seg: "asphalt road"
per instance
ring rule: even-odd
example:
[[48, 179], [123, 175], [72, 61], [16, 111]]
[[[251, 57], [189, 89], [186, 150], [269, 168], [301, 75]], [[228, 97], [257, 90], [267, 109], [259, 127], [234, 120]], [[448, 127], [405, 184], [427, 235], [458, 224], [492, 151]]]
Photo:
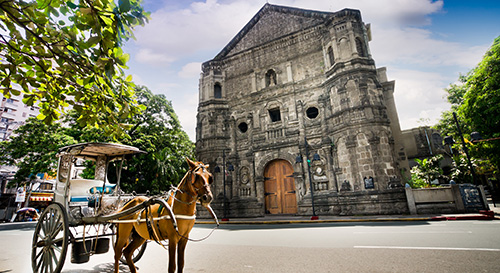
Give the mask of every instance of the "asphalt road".
[[[500, 272], [500, 221], [395, 222], [336, 223], [320, 224], [251, 225], [223, 225], [206, 240], [202, 242], [190, 242], [187, 247], [185, 272], [361, 272]], [[30, 272], [31, 265], [30, 256], [32, 229], [0, 230], [0, 273], [11, 272]], [[113, 272], [113, 255], [112, 250], [105, 254], [95, 255], [90, 258], [90, 262], [83, 264], [70, 264], [69, 253], [62, 272], [94, 273], [101, 272]], [[165, 249], [150, 242], [144, 256], [137, 264], [140, 272], [167, 272], [168, 258]], [[192, 238], [202, 238], [211, 231], [212, 225], [196, 225], [191, 234]], [[129, 272], [128, 268], [122, 264], [120, 272]]]

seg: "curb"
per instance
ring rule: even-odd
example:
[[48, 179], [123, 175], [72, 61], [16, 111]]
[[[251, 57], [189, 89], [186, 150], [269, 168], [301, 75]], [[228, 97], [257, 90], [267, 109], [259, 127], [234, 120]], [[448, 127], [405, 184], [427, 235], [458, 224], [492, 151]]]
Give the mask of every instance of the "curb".
[[[382, 218], [360, 219], [337, 219], [311, 220], [307, 219], [291, 220], [237, 220], [219, 221], [219, 225], [262, 225], [266, 224], [270, 225], [281, 224], [290, 224], [313, 223], [336, 223], [365, 222], [387, 222], [391, 221], [396, 222], [423, 221], [441, 221], [464, 220], [500, 220], [500, 216], [496, 215], [487, 215], [482, 214], [478, 215], [464, 215], [442, 216], [433, 216], [401, 218]], [[206, 220], [196, 220], [196, 224], [203, 224], [205, 225], [214, 224], [214, 220]]]
[[31, 221], [33, 222], [23, 222], [5, 223], [0, 223], [0, 231], [6, 230], [23, 229], [34, 229], [37, 223], [36, 221]]
[[[382, 222], [397, 221], [401, 222], [408, 221], [430, 221], [433, 219], [430, 217], [424, 217], [420, 218], [390, 218], [368, 219], [336, 219], [314, 220], [306, 220], [308, 219], [300, 220], [248, 220], [220, 221], [219, 224], [224, 225], [229, 225], [227, 224], [236, 225], [260, 225], [267, 224], [271, 225], [280, 224], [290, 224], [313, 223], [331, 223], [354, 222]], [[195, 224], [214, 224], [214, 221], [206, 220], [197, 220]]]

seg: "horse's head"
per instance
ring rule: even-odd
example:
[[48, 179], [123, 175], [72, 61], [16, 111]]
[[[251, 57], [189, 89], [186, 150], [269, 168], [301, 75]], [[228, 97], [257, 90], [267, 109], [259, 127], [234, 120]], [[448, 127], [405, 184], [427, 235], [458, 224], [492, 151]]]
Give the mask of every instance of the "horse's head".
[[213, 178], [212, 174], [208, 170], [208, 165], [205, 165], [201, 162], [195, 162], [190, 160], [186, 158], [190, 169], [188, 173], [191, 173], [191, 178], [188, 183], [193, 195], [197, 198], [197, 202], [206, 207], [212, 202], [213, 196], [209, 185], [213, 183]]

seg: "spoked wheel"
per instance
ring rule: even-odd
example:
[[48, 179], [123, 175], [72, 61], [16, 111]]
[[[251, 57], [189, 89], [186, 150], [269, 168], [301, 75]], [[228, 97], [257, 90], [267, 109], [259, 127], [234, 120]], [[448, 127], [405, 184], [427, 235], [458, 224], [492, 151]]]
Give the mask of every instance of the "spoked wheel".
[[61, 272], [66, 256], [69, 240], [69, 230], [67, 214], [60, 204], [56, 203], [52, 203], [46, 208], [41, 215], [36, 226], [33, 237], [32, 250], [32, 264], [33, 272], [39, 273], [37, 272], [57, 273]]
[[[141, 259], [145, 251], [147, 245], [147, 241], [141, 245], [141, 246], [136, 249], [132, 255], [132, 259], [134, 263], [135, 263]], [[116, 241], [116, 233], [117, 229], [116, 226], [114, 226], [112, 227], [113, 231], [112, 240], [112, 244], [113, 248], [114, 248]], [[126, 264], [126, 260], [124, 256], [123, 255], [120, 259], [120, 263], [121, 262], [124, 264]], [[131, 234], [129, 239], [129, 243], [131, 240], [132, 234]]]

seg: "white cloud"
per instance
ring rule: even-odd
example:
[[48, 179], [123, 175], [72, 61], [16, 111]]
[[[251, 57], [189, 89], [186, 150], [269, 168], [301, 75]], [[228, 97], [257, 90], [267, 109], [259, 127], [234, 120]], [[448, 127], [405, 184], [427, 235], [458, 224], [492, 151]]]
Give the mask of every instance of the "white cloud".
[[160, 51], [155, 51], [149, 48], [143, 48], [138, 51], [138, 52], [135, 57], [136, 61], [140, 63], [144, 63], [156, 66], [160, 66], [167, 65], [174, 60], [171, 56]]
[[133, 79], [132, 81], [137, 85], [146, 85], [146, 83], [142, 78], [140, 75], [136, 74], [132, 74], [132, 79]]
[[427, 30], [415, 28], [382, 28], [374, 26], [372, 34], [373, 40], [370, 44], [374, 59], [378, 62], [401, 65], [406, 64], [431, 67], [432, 66], [450, 66], [471, 67], [477, 64], [489, 45], [470, 47], [457, 43], [434, 39], [431, 32]]
[[192, 78], [197, 79], [200, 77], [201, 69], [201, 63], [199, 62], [191, 62], [193, 63], [189, 63], [183, 66], [181, 70], [178, 74], [179, 77], [184, 78]]
[[442, 111], [449, 109], [449, 105], [446, 101], [444, 88], [449, 85], [450, 79], [438, 73], [425, 72], [414, 70], [401, 70], [395, 69], [388, 73], [391, 79], [394, 79], [396, 83], [394, 96], [398, 111], [399, 118], [402, 129], [406, 129], [421, 126], [418, 122], [421, 118], [430, 119], [431, 125], [436, 123]]
[[[186, 57], [199, 52], [222, 49], [227, 42], [236, 34], [253, 15], [258, 10], [253, 6], [244, 1], [239, 1], [226, 4], [220, 4], [213, 0], [207, 0], [207, 2], [194, 2], [189, 7], [181, 9], [170, 9], [168, 6], [151, 14], [151, 22], [144, 27], [136, 29], [137, 44], [147, 52], [154, 56], [161, 56], [163, 60], [172, 62]], [[143, 61], [155, 63], [155, 59], [150, 58]]]

